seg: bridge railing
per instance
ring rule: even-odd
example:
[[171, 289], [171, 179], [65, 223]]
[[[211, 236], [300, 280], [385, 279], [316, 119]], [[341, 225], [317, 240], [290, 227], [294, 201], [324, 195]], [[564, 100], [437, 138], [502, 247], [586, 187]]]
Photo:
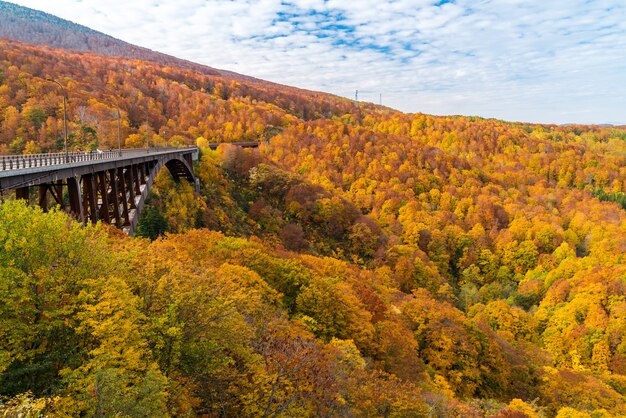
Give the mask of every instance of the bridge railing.
[[225, 142], [227, 143], [221, 142], [215, 142], [209, 143], [209, 148], [214, 150], [223, 144], [226, 145], [231, 145], [238, 146], [244, 148], [255, 148], [259, 146], [260, 142], [256, 141], [249, 141], [247, 142], [229, 142], [231, 143]]
[[106, 160], [120, 158], [125, 158], [152, 154], [160, 152], [176, 150], [183, 150], [186, 148], [164, 147], [154, 147], [152, 148], [126, 149], [118, 150], [103, 150], [68, 152], [67, 154], [63, 152], [53, 153], [28, 154], [16, 155], [6, 155], [0, 156], [0, 171], [4, 171], [61, 165], [100, 160]]

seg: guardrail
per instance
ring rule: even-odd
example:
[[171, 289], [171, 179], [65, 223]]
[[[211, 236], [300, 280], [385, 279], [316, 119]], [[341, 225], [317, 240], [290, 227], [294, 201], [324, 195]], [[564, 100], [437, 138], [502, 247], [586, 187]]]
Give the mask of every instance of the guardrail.
[[115, 150], [100, 150], [81, 152], [69, 152], [33, 154], [11, 155], [0, 156], [0, 171], [6, 171], [42, 167], [61, 165], [100, 160], [106, 160], [132, 157], [152, 154], [160, 152], [190, 149], [196, 147], [175, 148], [177, 147], [156, 147], [152, 148], [129, 149]]

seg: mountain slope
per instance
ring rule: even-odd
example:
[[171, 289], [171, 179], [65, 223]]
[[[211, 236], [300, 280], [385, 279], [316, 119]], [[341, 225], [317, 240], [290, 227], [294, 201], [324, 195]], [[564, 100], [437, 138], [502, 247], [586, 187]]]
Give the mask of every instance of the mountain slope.
[[82, 51], [114, 57], [143, 60], [180, 68], [191, 69], [200, 73], [210, 75], [219, 75], [239, 80], [263, 82], [264, 81], [251, 77], [224, 70], [220, 70], [131, 44], [108, 35], [47, 13], [0, 0], [0, 38], [4, 37], [26, 43], [68, 50]]
[[98, 54], [157, 62], [167, 65], [175, 65], [181, 67], [197, 67], [196, 70], [202, 70], [208, 74], [221, 74], [217, 70], [188, 62], [144, 48], [135, 46], [84, 26], [71, 22], [43, 12], [6, 2], [0, 0], [0, 36], [32, 44], [70, 50], [94, 52]]
[[335, 97], [330, 94], [307, 90], [271, 82], [225, 70], [217, 69], [131, 44], [108, 35], [47, 13], [0, 0], [0, 38], [6, 38], [10, 40], [72, 51], [79, 51], [112, 57], [146, 61], [169, 67], [191, 70], [199, 74], [222, 77], [231, 81], [244, 82], [248, 84], [255, 84], [259, 88], [285, 91], [291, 94], [311, 96], [317, 97], [321, 95]]
[[[57, 148], [58, 122], [63, 119], [59, 106], [59, 89], [45, 79], [53, 78], [58, 80], [66, 87], [69, 99], [70, 146], [91, 147], [100, 144], [113, 147], [116, 102], [122, 111], [122, 133], [128, 147], [150, 144], [193, 142], [201, 136], [213, 142], [233, 142], [237, 139], [259, 140], [271, 136], [295, 119], [301, 118], [307, 120], [323, 117], [337, 117], [354, 110], [353, 102], [336, 96], [267, 83], [253, 82], [206, 74], [191, 70], [159, 65], [151, 62], [98, 56], [90, 53], [67, 52], [0, 40], [0, 80], [4, 85], [0, 92], [0, 110], [4, 116], [0, 123], [0, 153], [22, 152], [26, 143], [33, 140], [43, 152]], [[374, 109], [373, 105], [364, 104], [361, 109]]]

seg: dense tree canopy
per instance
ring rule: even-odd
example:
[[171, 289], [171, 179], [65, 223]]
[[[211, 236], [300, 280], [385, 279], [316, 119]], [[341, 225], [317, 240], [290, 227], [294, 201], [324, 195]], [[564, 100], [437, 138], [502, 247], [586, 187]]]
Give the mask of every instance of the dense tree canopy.
[[[174, 181], [165, 170], [158, 175], [137, 231], [142, 238], [130, 238], [104, 225], [81, 227], [60, 211], [45, 213], [8, 198], [0, 206], [0, 410], [7, 415], [29, 410], [68, 416], [312, 416], [606, 417], [626, 415], [626, 176], [626, 129], [618, 127], [533, 125], [475, 118], [404, 114], [327, 95], [134, 61], [55, 51], [0, 40], [0, 152], [57, 151], [62, 143], [61, 91], [46, 78], [61, 80], [69, 95], [71, 146], [116, 146], [116, 105], [120, 105], [124, 146], [198, 144], [202, 157], [195, 167], [201, 190]], [[259, 150], [244, 150], [225, 143], [212, 152], [207, 143], [261, 140]]]

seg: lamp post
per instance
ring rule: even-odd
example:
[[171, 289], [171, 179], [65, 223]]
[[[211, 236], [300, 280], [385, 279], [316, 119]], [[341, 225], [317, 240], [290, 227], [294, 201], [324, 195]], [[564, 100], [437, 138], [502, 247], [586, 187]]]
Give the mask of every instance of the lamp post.
[[149, 153], [150, 151], [150, 147], [148, 131], [148, 123], [147, 121], [145, 122], [146, 128], [145, 132], [146, 146], [146, 152]]
[[65, 163], [69, 163], [69, 158], [67, 144], [68, 133], [67, 126], [67, 104], [66, 106], [67, 98], [67, 92], [65, 88], [61, 83], [56, 80], [52, 79], [47, 79], [47, 81], [55, 83], [62, 89], [63, 93], [63, 104], [64, 120], [63, 118], [64, 124], [64, 145], [65, 159]]
[[115, 104], [117, 111], [117, 129], [118, 149], [119, 154], [120, 158], [122, 156], [121, 147], [121, 116], [120, 112], [119, 105], [116, 100]]

